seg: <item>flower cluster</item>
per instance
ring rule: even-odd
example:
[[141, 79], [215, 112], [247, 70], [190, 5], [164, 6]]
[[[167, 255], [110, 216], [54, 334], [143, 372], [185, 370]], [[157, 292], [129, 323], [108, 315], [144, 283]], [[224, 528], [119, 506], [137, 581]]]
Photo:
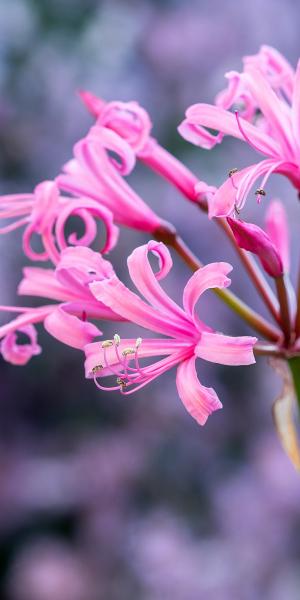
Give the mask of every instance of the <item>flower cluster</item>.
[[[87, 134], [75, 144], [72, 156], [55, 179], [38, 184], [32, 193], [0, 196], [0, 216], [5, 222], [0, 231], [4, 234], [19, 228], [23, 228], [23, 250], [27, 260], [47, 263], [43, 266], [25, 266], [17, 294], [38, 298], [41, 303], [37, 306], [1, 306], [2, 312], [17, 313], [17, 317], [0, 327], [1, 353], [4, 359], [16, 365], [23, 365], [40, 352], [35, 324], [42, 322], [46, 331], [61, 342], [85, 352], [85, 377], [93, 379], [99, 389], [128, 395], [140, 389], [173, 367], [177, 367], [176, 384], [179, 396], [189, 413], [203, 426], [210, 414], [222, 406], [215, 390], [201, 385], [196, 372], [197, 359], [233, 366], [253, 364], [256, 353], [296, 360], [300, 354], [300, 302], [289, 280], [289, 236], [285, 209], [278, 199], [268, 204], [265, 230], [241, 219], [240, 213], [253, 185], [262, 176], [255, 193], [258, 200], [266, 195], [265, 187], [272, 172], [286, 175], [296, 189], [300, 191], [300, 64], [295, 72], [283, 57], [272, 48], [262, 47], [257, 55], [244, 58], [244, 71], [227, 73], [228, 87], [217, 96], [215, 105], [195, 104], [188, 109], [178, 131], [185, 139], [200, 147], [210, 149], [221, 142], [225, 134], [244, 141], [265, 158], [241, 170], [231, 168], [225, 182], [218, 189], [202, 181], [152, 137], [150, 115], [135, 102], [106, 102], [88, 92], [80, 92], [81, 100], [93, 116], [94, 122]], [[229, 290], [231, 265], [222, 261], [204, 265], [191, 252], [180, 238], [173, 225], [162, 220], [125, 179], [134, 169], [138, 160], [178, 189], [184, 197], [219, 223], [235, 248], [249, 276], [265, 303], [275, 323], [265, 319]], [[260, 339], [247, 335], [235, 337], [215, 331], [201, 320], [196, 307], [199, 297], [208, 290], [212, 290], [258, 334]], [[120, 225], [136, 229], [151, 237], [150, 241], [133, 250], [127, 261], [130, 277], [140, 295], [127, 288], [118, 277], [112, 264], [103, 256], [117, 244]], [[173, 267], [168, 245], [194, 272], [184, 287], [181, 306], [170, 297], [159, 283]], [[112, 329], [111, 339], [102, 340], [101, 321], [125, 321], [141, 328], [140, 338], [123, 339]], [[80, 219], [84, 228], [84, 234], [69, 231], [74, 216]], [[98, 248], [98, 226], [104, 224], [105, 240]], [[150, 252], [158, 259], [158, 270], [154, 271], [149, 260]], [[19, 332], [28, 337], [27, 343], [22, 345], [17, 337]], [[261, 269], [249, 252], [258, 258]]]

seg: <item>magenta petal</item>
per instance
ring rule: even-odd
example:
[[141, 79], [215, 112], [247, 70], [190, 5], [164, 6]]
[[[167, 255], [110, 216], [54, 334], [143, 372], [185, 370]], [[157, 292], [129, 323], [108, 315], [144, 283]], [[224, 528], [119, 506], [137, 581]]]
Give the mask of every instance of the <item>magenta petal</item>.
[[235, 237], [236, 242], [240, 247], [257, 255], [260, 260], [263, 267], [268, 274], [272, 277], [280, 277], [283, 273], [283, 264], [279, 252], [267, 234], [259, 227], [253, 224], [237, 219], [228, 218], [227, 220]]
[[[190, 324], [184, 312], [168, 295], [162, 288], [157, 280], [164, 278], [169, 272], [172, 266], [172, 260], [169, 250], [162, 242], [151, 241], [147, 244], [136, 248], [128, 258], [128, 267], [131, 278], [137, 289], [152, 306], [162, 311], [172, 320], [176, 317], [183, 322], [188, 329]], [[158, 258], [160, 265], [160, 269], [154, 274], [148, 258], [149, 251], [154, 253]]]
[[195, 314], [195, 306], [202, 293], [209, 289], [216, 288], [223, 288], [229, 286], [231, 281], [226, 275], [232, 270], [232, 266], [229, 263], [221, 262], [219, 263], [211, 263], [199, 269], [192, 276], [189, 280], [184, 289], [183, 296], [183, 305], [186, 312], [200, 329], [202, 330], [204, 327]]
[[253, 352], [253, 348], [258, 338], [247, 336], [235, 337], [227, 336], [222, 334], [207, 332], [203, 332], [200, 340], [195, 349], [195, 352], [197, 356], [210, 362], [226, 365], [231, 365], [235, 366], [240, 365], [248, 365], [256, 362]]
[[53, 311], [44, 321], [44, 326], [48, 333], [65, 344], [78, 349], [83, 349], [84, 346], [92, 341], [97, 336], [101, 335], [102, 333], [96, 326], [88, 322], [83, 321], [76, 317], [67, 313], [60, 307]]
[[99, 300], [125, 319], [137, 324], [147, 329], [173, 337], [187, 337], [188, 335], [186, 324], [179, 321], [175, 314], [174, 320], [166, 318], [166, 314], [154, 308], [145, 302], [136, 294], [131, 291], [115, 276], [110, 279], [99, 282], [90, 283], [90, 289], [95, 298]]
[[176, 384], [180, 398], [186, 409], [197, 422], [201, 425], [205, 424], [209, 415], [216, 410], [217, 410], [223, 407], [215, 391], [211, 388], [204, 387], [199, 381], [196, 371], [195, 364], [195, 358], [194, 356], [180, 363], [177, 370]]
[[287, 215], [283, 205], [279, 200], [272, 200], [267, 209], [265, 219], [266, 227], [266, 231], [273, 244], [277, 250], [281, 258], [285, 272], [289, 272], [290, 262], [289, 249], [290, 245], [288, 224], [287, 219]]
[[[20, 326], [12, 332], [7, 334], [0, 343], [0, 351], [4, 359], [11, 364], [22, 366], [28, 363], [28, 362], [32, 357], [41, 353], [41, 348], [37, 343], [37, 334], [36, 330], [32, 324], [27, 324], [29, 325]], [[24, 334], [29, 338], [30, 342], [29, 344], [18, 344], [16, 332], [18, 331]]]

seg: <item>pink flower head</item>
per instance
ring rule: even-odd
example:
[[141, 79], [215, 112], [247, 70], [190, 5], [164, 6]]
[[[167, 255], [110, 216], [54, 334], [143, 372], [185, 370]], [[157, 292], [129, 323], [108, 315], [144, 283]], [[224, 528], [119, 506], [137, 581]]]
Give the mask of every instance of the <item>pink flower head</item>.
[[[162, 220], [144, 202], [127, 183], [123, 176], [129, 174], [135, 166], [135, 155], [130, 145], [113, 130], [96, 125], [92, 127], [88, 135], [74, 146], [74, 158], [64, 166], [64, 172], [56, 179], [59, 187], [75, 195], [84, 196], [96, 201], [99, 206], [108, 208], [112, 213], [117, 223], [143, 231], [154, 232], [162, 226]], [[114, 157], [110, 156], [110, 152], [114, 152]]]
[[[94, 240], [97, 230], [95, 218], [103, 220], [106, 230], [106, 240], [102, 252], [108, 252], [116, 244], [118, 231], [114, 224], [111, 212], [90, 199], [80, 198], [75, 199], [61, 196], [55, 182], [45, 181], [36, 186], [34, 193], [7, 195], [0, 197], [0, 218], [16, 219], [8, 225], [0, 228], [0, 233], [7, 233], [25, 225], [23, 236], [23, 251], [32, 260], [42, 261], [51, 260], [55, 263], [59, 261], [60, 253], [69, 243], [75, 245], [88, 245]], [[70, 235], [67, 243], [64, 233], [66, 221], [73, 215], [80, 217], [85, 227], [85, 234], [79, 240], [74, 233]], [[38, 252], [32, 248], [32, 240], [34, 235], [39, 235], [43, 248], [42, 252]]]
[[158, 143], [156, 139], [151, 136], [152, 123], [148, 114], [136, 101], [124, 102], [115, 101], [107, 103], [102, 99], [86, 91], [80, 92], [81, 98], [88, 109], [97, 120], [97, 126], [110, 129], [115, 132], [129, 144], [136, 157], [150, 168], [168, 181], [177, 188], [185, 196], [190, 200], [198, 202], [194, 187], [198, 179], [181, 162]]
[[105, 127], [114, 131], [127, 142], [136, 154], [142, 151], [149, 139], [152, 125], [149, 115], [137, 102], [133, 101], [128, 102], [114, 101], [108, 103], [87, 91], [81, 91], [80, 96], [86, 106], [91, 113], [97, 120], [97, 124], [101, 127]]
[[[86, 247], [76, 247], [63, 250], [55, 270], [27, 266], [24, 270], [24, 276], [18, 288], [19, 295], [28, 295], [57, 302], [36, 308], [22, 307], [0, 307], [4, 311], [21, 313], [18, 317], [0, 328], [0, 338], [4, 338], [1, 347], [1, 351], [4, 358], [15, 364], [25, 364], [29, 358], [37, 353], [36, 338], [33, 334], [33, 323], [43, 322], [45, 329], [55, 338], [72, 347], [80, 349], [102, 333], [94, 324], [88, 322], [87, 318], [93, 318], [109, 320], [123, 320], [120, 316], [106, 306], [95, 299], [89, 288], [89, 284], [94, 281], [98, 281], [106, 277], [112, 277], [114, 273], [112, 265], [99, 254]], [[15, 331], [27, 333], [31, 340], [31, 346], [16, 346]], [[19, 362], [15, 359], [20, 355]]]
[[[229, 81], [227, 90], [217, 96], [216, 105], [196, 104], [188, 108], [185, 119], [179, 127], [179, 131], [184, 138], [201, 147], [209, 149], [220, 143], [225, 135], [231, 135], [246, 142], [264, 157], [260, 162], [233, 174], [234, 169], [230, 171], [230, 176], [211, 199], [209, 203], [209, 217], [231, 216], [236, 207], [239, 211], [243, 206], [250, 190], [260, 176], [263, 180], [258, 184], [256, 192], [258, 199], [265, 195], [264, 187], [273, 171], [286, 175], [299, 191], [300, 187], [300, 61], [295, 72], [280, 54], [271, 48], [263, 47], [257, 56], [244, 58], [244, 68], [242, 73], [231, 72], [226, 75]], [[207, 128], [216, 130], [217, 134], [212, 134]]]
[[[227, 276], [232, 267], [226, 263], [214, 263], [201, 268], [190, 278], [183, 292], [183, 309], [176, 304], [161, 287], [158, 281], [167, 275], [172, 265], [171, 257], [167, 248], [161, 243], [150, 241], [149, 243], [134, 250], [128, 260], [128, 266], [131, 279], [145, 300], [131, 291], [114, 275], [108, 279], [90, 284], [90, 288], [96, 299], [102, 302], [124, 318], [144, 328], [166, 336], [165, 338], [126, 339], [122, 340], [116, 333], [113, 340], [89, 344], [85, 347], [86, 359], [85, 368], [87, 378], [93, 377], [98, 387], [105, 390], [119, 390], [126, 395], [138, 390], [172, 367], [178, 365], [176, 382], [179, 395], [187, 410], [201, 424], [205, 423], [210, 413], [222, 406], [214, 390], [203, 386], [198, 380], [195, 363], [197, 357], [213, 362], [229, 365], [250, 364], [254, 362], [253, 347], [257, 339], [253, 337], [231, 337], [214, 332], [201, 321], [195, 311], [197, 301], [205, 290], [217, 287], [221, 288], [229, 286], [230, 281]], [[159, 258], [160, 268], [157, 274], [153, 272], [148, 257], [148, 252], [152, 252]], [[118, 383], [110, 388], [99, 383], [98, 378], [113, 375]], [[140, 358], [163, 357], [152, 364], [141, 367]]]
[[236, 242], [240, 247], [257, 255], [260, 260], [263, 267], [270, 276], [276, 278], [281, 276], [289, 271], [289, 239], [286, 213], [282, 203], [278, 200], [273, 200], [269, 206], [266, 215], [266, 231], [251, 223], [247, 223], [237, 218], [226, 218], [229, 224], [235, 237]]

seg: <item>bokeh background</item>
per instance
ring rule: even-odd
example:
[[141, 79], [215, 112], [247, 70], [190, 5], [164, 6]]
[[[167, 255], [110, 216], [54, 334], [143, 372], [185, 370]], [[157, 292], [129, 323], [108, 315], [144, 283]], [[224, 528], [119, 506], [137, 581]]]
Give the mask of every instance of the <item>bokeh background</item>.
[[[225, 408], [213, 415], [202, 429], [187, 415], [177, 396], [173, 372], [126, 400], [116, 394], [102, 395], [84, 378], [82, 354], [61, 345], [40, 330], [43, 353], [23, 369], [0, 362], [0, 599], [5, 600], [233, 600], [298, 600], [300, 592], [300, 481], [282, 452], [273, 429], [270, 410], [280, 385], [266, 361], [245, 369], [200, 365], [201, 380], [217, 389]], [[253, 153], [244, 144], [229, 140], [210, 153], [193, 148], [181, 140], [175, 129], [189, 103], [211, 101], [224, 84], [224, 72], [240, 68], [242, 55], [256, 53], [261, 43], [275, 45], [294, 64], [299, 53], [299, 0], [189, 0], [0, 0], [0, 193], [29, 191], [41, 180], [54, 177], [70, 155], [73, 143], [84, 135], [91, 123], [75, 92], [83, 87], [108, 99], [137, 100], [152, 114], [155, 135], [209, 183], [220, 184], [231, 167], [246, 165]], [[235, 259], [219, 231], [178, 193], [145, 169], [138, 168], [130, 182], [163, 217], [172, 221], [203, 261]], [[15, 291], [24, 263], [20, 247], [20, 233], [0, 238], [1, 304], [16, 303]], [[201, 303], [202, 314], [214, 327], [228, 333], [248, 333], [243, 325], [212, 298]], [[126, 255], [146, 238], [135, 232], [122, 230], [119, 247], [111, 254], [119, 274], [126, 276]], [[295, 245], [300, 214], [294, 191], [275, 176], [269, 189], [287, 201]], [[260, 310], [264, 310], [237, 265], [233, 273], [233, 289]], [[167, 287], [177, 299], [189, 274], [176, 259]], [[264, 210], [248, 202], [248, 216], [261, 223]]]

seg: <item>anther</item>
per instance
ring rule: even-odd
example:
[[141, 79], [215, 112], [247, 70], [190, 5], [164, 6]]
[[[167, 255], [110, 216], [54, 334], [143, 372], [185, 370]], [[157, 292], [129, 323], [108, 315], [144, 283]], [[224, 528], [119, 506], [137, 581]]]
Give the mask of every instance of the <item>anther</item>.
[[116, 346], [120, 346], [119, 345], [121, 341], [121, 339], [119, 335], [117, 334], [115, 334], [114, 337], [114, 342]]
[[121, 386], [122, 387], [126, 387], [126, 382], [123, 378], [119, 377], [117, 379], [117, 384]]
[[238, 208], [236, 204], [235, 203], [234, 209], [236, 214], [239, 215], [240, 215], [241, 210]]
[[137, 349], [141, 346], [142, 342], [142, 338], [140, 337], [139, 336], [136, 340], [135, 347]]
[[255, 191], [255, 195], [264, 196], [266, 196], [266, 193], [264, 189], [263, 188], [259, 188]]
[[92, 369], [91, 373], [94, 375], [98, 373], [99, 371], [103, 369], [103, 365], [99, 364], [97, 365], [95, 365]]
[[125, 348], [122, 352], [122, 354], [125, 358], [128, 355], [135, 354], [135, 349], [131, 348]]
[[231, 177], [236, 173], [238, 172], [238, 169], [237, 168], [233, 168], [229, 170], [228, 176]]
[[112, 346], [113, 345], [113, 341], [111, 340], [106, 340], [102, 342], [101, 345], [102, 348], [107, 348]]

